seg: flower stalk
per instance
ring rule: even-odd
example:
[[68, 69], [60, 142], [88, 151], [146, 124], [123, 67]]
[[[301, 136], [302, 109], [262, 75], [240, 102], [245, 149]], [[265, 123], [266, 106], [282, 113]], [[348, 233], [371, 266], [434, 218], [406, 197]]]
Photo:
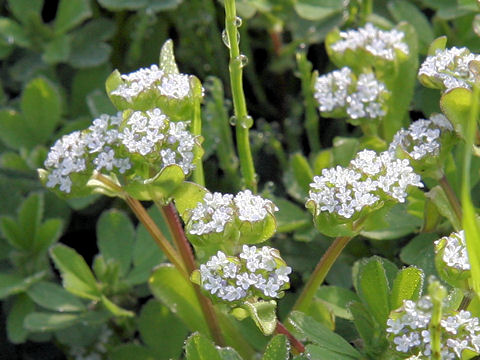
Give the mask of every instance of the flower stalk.
[[321, 258], [299, 297], [293, 307], [292, 311], [301, 311], [306, 312], [309, 308], [318, 289], [325, 279], [326, 276], [336, 260], [343, 250], [353, 237], [346, 236], [336, 238]]
[[256, 193], [257, 189], [257, 183], [255, 170], [249, 140], [249, 129], [253, 124], [252, 118], [248, 115], [242, 81], [242, 68], [245, 66], [247, 59], [244, 55], [240, 54], [238, 36], [239, 19], [236, 14], [236, 9], [235, 0], [225, 0], [225, 10], [226, 16], [225, 20], [226, 34], [227, 35], [226, 42], [229, 49], [230, 58], [229, 67], [232, 96], [233, 98], [236, 132], [237, 148], [240, 162], [240, 166], [246, 187]]
[[[188, 241], [185, 236], [184, 231], [177, 214], [175, 207], [173, 203], [163, 206], [155, 202], [160, 209], [164, 217], [173, 236], [173, 239], [179, 251], [188, 273], [190, 274], [197, 268], [192, 250]], [[224, 347], [225, 343], [220, 326], [212, 302], [202, 294], [198, 285], [192, 283], [195, 293], [200, 305], [211, 334], [216, 344]]]

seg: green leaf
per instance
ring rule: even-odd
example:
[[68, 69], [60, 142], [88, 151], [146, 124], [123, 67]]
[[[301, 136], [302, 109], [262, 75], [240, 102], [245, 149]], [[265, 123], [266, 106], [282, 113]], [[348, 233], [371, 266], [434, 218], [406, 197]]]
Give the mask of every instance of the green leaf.
[[440, 106], [443, 112], [454, 126], [455, 130], [462, 138], [466, 138], [469, 134], [466, 134], [467, 126], [473, 99], [472, 93], [470, 90], [463, 88], [456, 88], [443, 94], [440, 100]]
[[155, 360], [158, 358], [152, 354], [148, 349], [143, 346], [136, 344], [130, 343], [126, 343], [128, 344], [123, 344], [116, 347], [113, 350], [109, 351], [109, 360], [131, 360], [133, 359], [138, 360]]
[[375, 256], [367, 259], [363, 259], [358, 262], [358, 272], [355, 277], [356, 279], [355, 285], [359, 296], [367, 307], [370, 312], [379, 325], [385, 327], [390, 310], [389, 301], [389, 293], [390, 291], [386, 273], [383, 263], [378, 257]]
[[23, 249], [34, 248], [34, 242], [37, 231], [40, 225], [43, 214], [44, 206], [43, 196], [39, 194], [32, 194], [23, 202], [19, 210], [18, 219], [18, 225], [23, 237]]
[[374, 342], [374, 336], [376, 328], [374, 322], [374, 321], [364, 305], [360, 302], [354, 301], [349, 304], [349, 310], [353, 317], [353, 321], [356, 329], [358, 333], [365, 343], [367, 348]]
[[36, 144], [44, 144], [49, 140], [60, 121], [61, 109], [61, 102], [59, 94], [54, 85], [44, 78], [36, 78], [29, 82], [26, 86], [22, 94], [20, 105], [27, 129], [34, 140]]
[[54, 283], [42, 281], [37, 283], [28, 289], [27, 293], [34, 302], [46, 309], [61, 312], [75, 312], [86, 311], [86, 306], [76, 297], [62, 288], [62, 287]]
[[324, 302], [332, 309], [333, 313], [337, 316], [345, 319], [352, 320], [352, 316], [348, 308], [349, 303], [360, 300], [357, 295], [353, 292], [345, 288], [337, 286], [321, 286], [316, 293], [316, 297]]
[[25, 119], [21, 114], [14, 110], [5, 109], [0, 111], [0, 140], [10, 148], [18, 150], [24, 147], [29, 149], [34, 147], [37, 143], [35, 139], [31, 134]]
[[433, 187], [430, 191], [426, 193], [426, 197], [432, 201], [435, 205], [439, 213], [443, 216], [448, 219], [455, 229], [461, 229], [462, 225], [459, 220], [454, 211], [444, 191], [439, 184], [438, 186]]
[[[140, 284], [147, 281], [153, 268], [161, 263], [165, 260], [165, 255], [158, 247], [145, 227], [141, 224], [139, 224], [136, 230], [136, 239], [133, 251], [133, 268], [128, 275], [126, 280], [129, 284], [134, 285]], [[153, 220], [165, 235], [169, 241], [171, 241], [169, 229], [162, 215], [156, 206], [151, 206], [148, 213]]]
[[434, 258], [435, 258], [433, 242], [440, 237], [434, 233], [422, 233], [413, 238], [407, 245], [403, 247], [400, 253], [400, 259], [405, 263], [409, 265], [414, 265], [422, 269], [427, 278], [431, 275], [438, 275], [435, 268]]
[[8, 0], [8, 7], [15, 17], [23, 23], [28, 23], [34, 19], [40, 19], [42, 10], [44, 4], [44, 0]]
[[20, 250], [24, 249], [24, 240], [22, 231], [15, 220], [9, 217], [4, 216], [0, 220], [1, 221], [0, 225], [3, 235], [11, 246], [15, 248]]
[[379, 218], [374, 216], [375, 214], [368, 218], [361, 233], [361, 235], [371, 239], [380, 240], [388, 240], [400, 238], [413, 232], [422, 226], [422, 219], [408, 213], [406, 204], [396, 204], [384, 213], [380, 210], [378, 214]]
[[237, 352], [237, 351], [232, 348], [229, 347], [225, 348], [218, 348], [217, 346], [217, 351], [218, 351], [222, 359], [223, 360], [242, 360], [242, 358]]
[[310, 183], [313, 181], [313, 173], [311, 169], [307, 159], [301, 153], [295, 153], [290, 158], [290, 165], [292, 169], [295, 179], [305, 193], [308, 193]]
[[116, 111], [110, 100], [106, 94], [104, 90], [96, 89], [87, 95], [86, 101], [91, 115], [96, 118], [101, 116], [103, 114], [114, 114]]
[[51, 65], [57, 64], [58, 63], [67, 61], [70, 55], [71, 49], [71, 40], [70, 36], [66, 35], [61, 35], [56, 37], [45, 45], [44, 51], [42, 55], [42, 60]]
[[277, 232], [288, 232], [296, 230], [302, 228], [306, 227], [311, 226], [311, 217], [304, 209], [289, 201], [283, 198], [278, 197], [272, 200], [279, 209], [279, 211], [275, 213], [275, 217], [277, 222]]
[[222, 360], [218, 351], [213, 343], [203, 335], [200, 333], [193, 333], [188, 339], [185, 346], [186, 358], [188, 360]]
[[284, 335], [280, 334], [275, 336], [274, 336], [268, 344], [264, 354], [262, 360], [289, 360], [289, 345], [287, 339]]
[[114, 35], [115, 29], [113, 22], [105, 18], [99, 18], [90, 21], [79, 29], [71, 32], [72, 39], [71, 48], [71, 54], [68, 62], [75, 68], [85, 68], [98, 66], [107, 62], [111, 52], [111, 46], [104, 42]]
[[318, 345], [312, 344], [308, 344], [305, 348], [306, 353], [307, 355], [308, 353], [307, 358], [311, 360], [322, 360], [326, 359], [331, 360], [345, 360], [352, 359], [352, 357], [347, 357], [343, 354], [340, 354], [334, 351], [330, 350]]
[[102, 214], [97, 224], [97, 244], [100, 251], [106, 261], [112, 260], [117, 262], [119, 264], [120, 276], [126, 274], [130, 267], [134, 245], [135, 231], [131, 222], [127, 215], [117, 210], [110, 210], [102, 213]]
[[248, 311], [250, 316], [254, 321], [257, 326], [262, 332], [265, 335], [271, 335], [275, 330], [277, 324], [276, 309], [276, 302], [273, 300], [267, 301], [263, 301], [259, 301], [253, 302], [245, 301], [241, 307]]
[[54, 27], [56, 34], [62, 34], [72, 29], [83, 22], [85, 20], [92, 16], [92, 13], [89, 0], [61, 0], [59, 4], [55, 20]]
[[17, 23], [13, 20], [4, 17], [0, 17], [0, 45], [11, 46], [28, 47], [31, 45], [30, 40], [24, 28]]
[[62, 276], [64, 289], [78, 296], [93, 300], [100, 300], [101, 294], [95, 279], [90, 269], [83, 258], [75, 250], [64, 245], [59, 244], [50, 249], [50, 255], [56, 266], [59, 270]]
[[193, 284], [189, 282], [170, 264], [160, 264], [154, 271], [149, 280], [149, 286], [154, 296], [169, 308], [172, 312], [176, 314], [191, 331], [199, 331], [203, 333], [209, 333], [193, 288]]
[[185, 220], [186, 212], [195, 208], [197, 204], [203, 200], [204, 196], [208, 191], [208, 190], [200, 185], [191, 182], [185, 181], [179, 186], [178, 186], [173, 195], [175, 203], [177, 210], [181, 217]]
[[19, 294], [15, 299], [13, 305], [8, 314], [6, 327], [7, 329], [7, 335], [10, 342], [17, 344], [25, 342], [27, 338], [29, 332], [24, 326], [24, 320], [28, 314], [32, 313], [35, 309], [35, 305], [29, 297], [24, 294]]
[[410, 2], [397, 0], [393, 0], [388, 3], [388, 10], [395, 20], [397, 22], [405, 21], [411, 24], [415, 29], [418, 36], [420, 51], [424, 55], [427, 51], [428, 47], [434, 38], [434, 33], [430, 24], [426, 16], [421, 12], [419, 8]]
[[8, 274], [0, 273], [0, 299], [3, 299], [9, 296], [23, 292], [27, 290], [31, 285], [40, 280], [45, 276], [45, 271], [42, 271], [27, 277], [22, 277], [21, 275], [13, 274]]
[[415, 267], [408, 267], [403, 269], [398, 272], [393, 284], [392, 290], [390, 296], [390, 309], [394, 310], [402, 306], [404, 300], [410, 300], [415, 301], [419, 299], [422, 293], [424, 275], [422, 270]]
[[32, 312], [25, 318], [24, 323], [25, 328], [33, 332], [43, 332], [59, 330], [67, 328], [73, 325], [81, 320], [81, 315], [72, 313], [73, 314], [60, 314], [56, 313], [36, 312]]
[[320, 347], [331, 352], [343, 356], [344, 360], [353, 359], [357, 359], [361, 358], [361, 354], [349, 344], [346, 340], [323, 325], [317, 322], [312, 318], [300, 312], [295, 311], [290, 314], [289, 320], [295, 328], [307, 337], [311, 341], [315, 343]]
[[101, 298], [101, 302], [110, 313], [117, 317], [134, 317], [135, 313], [131, 311], [126, 310], [120, 307], [114, 303], [106, 297], [102, 295]]
[[159, 64], [161, 69], [166, 73], [169, 74], [169, 73], [178, 74], [179, 70], [177, 65], [175, 59], [173, 48], [173, 41], [169, 38], [163, 45], [161, 49]]
[[183, 342], [188, 333], [187, 328], [164, 306], [155, 300], [151, 300], [143, 306], [138, 319], [138, 329], [143, 343], [147, 345], [158, 360], [179, 359], [181, 354]]
[[49, 219], [42, 224], [41, 224], [35, 234], [35, 238], [34, 243], [33, 250], [39, 253], [46, 252], [51, 245], [57, 241], [60, 237], [62, 233], [63, 225], [63, 221], [59, 219]]
[[321, 1], [313, 0], [299, 0], [294, 2], [294, 6], [295, 10], [299, 16], [305, 19], [315, 21], [324, 21], [325, 19], [342, 12], [345, 6], [340, 2], [336, 0], [325, 0]]

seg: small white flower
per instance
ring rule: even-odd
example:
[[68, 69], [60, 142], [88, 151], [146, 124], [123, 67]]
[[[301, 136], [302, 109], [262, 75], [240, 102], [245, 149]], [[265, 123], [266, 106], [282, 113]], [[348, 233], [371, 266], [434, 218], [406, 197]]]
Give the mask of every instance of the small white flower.
[[444, 252], [442, 257], [447, 266], [460, 270], [470, 270], [470, 265], [466, 246], [465, 237], [465, 233], [463, 229], [457, 233], [451, 233], [448, 237], [444, 237], [440, 239], [435, 242], [437, 245], [441, 240], [445, 240], [446, 244], [443, 250]]
[[471, 53], [466, 47], [461, 48], [453, 47], [454, 48], [442, 50], [438, 49], [434, 55], [428, 56], [419, 69], [419, 76], [423, 75], [433, 79], [442, 84], [446, 90], [460, 87], [470, 89], [475, 81], [475, 76], [469, 67], [469, 63], [473, 60], [480, 61], [480, 55]]
[[347, 49], [355, 50], [360, 49], [364, 49], [372, 55], [392, 62], [396, 57], [396, 50], [408, 55], [409, 51], [408, 45], [404, 41], [404, 33], [394, 29], [389, 31], [380, 30], [369, 22], [364, 27], [357, 30], [340, 31], [340, 36], [342, 39], [331, 45], [332, 50], [343, 53]]

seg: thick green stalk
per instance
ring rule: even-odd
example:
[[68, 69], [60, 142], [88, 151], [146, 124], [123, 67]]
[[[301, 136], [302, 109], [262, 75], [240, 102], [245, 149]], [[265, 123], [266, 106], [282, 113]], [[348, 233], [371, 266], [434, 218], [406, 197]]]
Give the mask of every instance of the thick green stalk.
[[292, 310], [300, 311], [304, 312], [308, 310], [318, 289], [323, 282], [330, 269], [345, 247], [353, 237], [345, 236], [336, 238], [327, 250], [320, 260], [296, 302]]
[[296, 53], [297, 64], [300, 74], [302, 92], [305, 109], [305, 127], [307, 132], [307, 136], [311, 151], [311, 152], [315, 153], [319, 152], [321, 147], [319, 139], [319, 121], [314, 100], [312, 88], [312, 65], [307, 59], [305, 50], [302, 49]]
[[[174, 241], [178, 249], [189, 274], [190, 274], [197, 268], [192, 250], [188, 241], [185, 236], [184, 231], [179, 219], [173, 203], [165, 206], [156, 203], [166, 220], [170, 230], [172, 233]], [[202, 294], [198, 285], [192, 283], [196, 296], [200, 305], [211, 334], [216, 344], [220, 346], [226, 346], [212, 302]]]
[[441, 326], [442, 312], [442, 303], [447, 294], [446, 289], [437, 281], [433, 281], [428, 287], [428, 291], [430, 295], [433, 306], [431, 318], [429, 326], [430, 335], [431, 355], [431, 360], [442, 360], [441, 349], [441, 340], [442, 330]]
[[[194, 111], [192, 125], [191, 129], [193, 134], [196, 135], [201, 136], [202, 130], [201, 107], [201, 98], [199, 94], [195, 94], [194, 99]], [[201, 186], [205, 186], [205, 182], [204, 175], [202, 158], [199, 152], [203, 150], [196, 146], [194, 150], [195, 168], [193, 174], [193, 181]]]
[[246, 187], [256, 193], [257, 187], [257, 183], [254, 165], [249, 140], [249, 129], [253, 122], [247, 111], [242, 79], [242, 69], [248, 59], [245, 56], [240, 54], [238, 39], [238, 31], [239, 21], [236, 15], [236, 9], [235, 0], [225, 0], [225, 6], [226, 18], [225, 23], [227, 39], [227, 43], [229, 48], [230, 58], [229, 67], [231, 87], [234, 107], [234, 113], [236, 124], [236, 134], [237, 146], [241, 170], [245, 183]]

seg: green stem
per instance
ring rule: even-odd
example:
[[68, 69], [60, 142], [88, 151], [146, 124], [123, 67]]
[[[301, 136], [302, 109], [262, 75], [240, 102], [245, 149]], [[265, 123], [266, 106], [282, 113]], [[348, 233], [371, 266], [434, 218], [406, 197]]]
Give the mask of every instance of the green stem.
[[219, 132], [219, 141], [217, 147], [217, 154], [220, 166], [225, 173], [226, 178], [231, 182], [236, 189], [239, 189], [238, 164], [238, 159], [236, 155], [232, 137], [231, 129], [229, 125], [228, 113], [224, 105], [224, 90], [221, 81], [217, 78], [211, 76], [208, 81], [211, 88], [210, 92], [214, 101], [214, 119], [212, 120]]
[[330, 269], [345, 247], [353, 237], [347, 236], [336, 238], [327, 250], [320, 260], [306, 285], [293, 307], [292, 312], [293, 310], [307, 312], [318, 289], [323, 282]]
[[247, 112], [245, 97], [243, 89], [242, 76], [242, 69], [247, 58], [240, 54], [238, 39], [237, 19], [236, 12], [235, 0], [225, 0], [225, 10], [226, 14], [225, 23], [226, 31], [229, 47], [230, 58], [229, 67], [231, 87], [234, 107], [234, 113], [236, 120], [236, 134], [237, 146], [241, 170], [245, 183], [246, 187], [255, 192], [257, 191], [257, 183], [254, 165], [249, 140], [249, 128], [252, 121]]
[[441, 338], [442, 330], [441, 326], [442, 312], [442, 303], [447, 294], [445, 289], [437, 280], [429, 284], [428, 290], [433, 306], [431, 318], [429, 326], [430, 335], [431, 355], [430, 359], [435, 360], [442, 360], [441, 349]]
[[319, 120], [316, 109], [316, 106], [314, 102], [314, 95], [312, 89], [312, 65], [307, 59], [305, 50], [301, 49], [296, 55], [297, 64], [300, 74], [302, 92], [305, 109], [305, 126], [310, 147], [311, 152], [315, 153], [319, 152], [321, 147], [319, 139]]
[[[456, 223], [461, 224], [462, 222], [462, 210], [461, 205], [459, 200], [447, 179], [445, 175], [444, 175], [439, 179], [439, 183], [441, 187], [445, 193], [450, 204], [454, 212], [458, 222]], [[461, 229], [456, 229], [459, 230]]]
[[[187, 270], [190, 274], [197, 268], [192, 250], [188, 241], [185, 236], [184, 231], [179, 219], [173, 203], [163, 206], [155, 202], [160, 209], [172, 233], [174, 241], [179, 251]], [[221, 346], [225, 346], [225, 342], [219, 324], [212, 302], [202, 294], [198, 285], [192, 284], [212, 337], [217, 345]]]
[[[201, 107], [201, 97], [199, 94], [195, 94], [194, 99], [194, 109], [192, 125], [191, 129], [193, 134], [196, 135], [201, 136], [202, 130]], [[195, 168], [193, 172], [193, 181], [202, 186], [205, 186], [205, 182], [204, 175], [202, 158], [200, 152], [202, 149], [198, 146], [194, 148]]]
[[475, 292], [472, 290], [467, 290], [464, 295], [460, 304], [457, 310], [457, 311], [466, 310], [467, 310], [468, 307], [473, 299], [475, 295]]

